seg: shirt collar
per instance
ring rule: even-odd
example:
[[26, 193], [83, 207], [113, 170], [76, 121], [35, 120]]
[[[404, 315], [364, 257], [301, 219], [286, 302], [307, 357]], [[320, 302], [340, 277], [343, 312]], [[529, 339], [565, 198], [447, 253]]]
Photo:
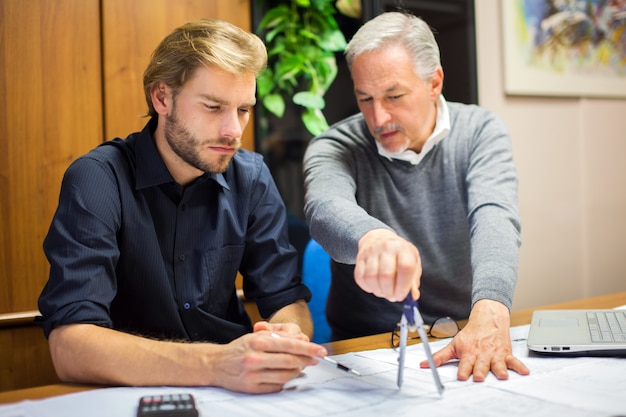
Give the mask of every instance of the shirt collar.
[[436, 103], [437, 112], [435, 126], [431, 134], [424, 144], [420, 153], [419, 154], [411, 150], [406, 150], [401, 153], [394, 153], [386, 150], [375, 140], [379, 154], [391, 160], [399, 160], [406, 161], [414, 165], [419, 164], [423, 159], [450, 131], [450, 120], [447, 102], [441, 93]]
[[[153, 136], [157, 123], [157, 118], [152, 118], [138, 135], [136, 139], [136, 150], [135, 154], [136, 160], [136, 189], [146, 188], [163, 184], [175, 182], [162, 159], [158, 151], [154, 142]], [[226, 189], [230, 188], [223, 174], [205, 174], [198, 179], [211, 178], [221, 186]]]

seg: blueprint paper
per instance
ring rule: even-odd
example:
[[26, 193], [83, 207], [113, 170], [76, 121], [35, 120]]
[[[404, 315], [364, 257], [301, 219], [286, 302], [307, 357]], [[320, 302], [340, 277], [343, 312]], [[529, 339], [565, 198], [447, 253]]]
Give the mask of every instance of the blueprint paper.
[[[396, 385], [398, 353], [393, 349], [380, 349], [332, 356], [336, 360], [359, 371], [363, 375], [359, 377], [325, 366], [314, 366], [305, 369], [302, 376], [288, 383], [283, 391], [273, 394], [253, 395], [237, 393], [215, 387], [197, 388], [180, 387], [104, 388], [33, 401], [25, 401], [0, 407], [0, 417], [135, 417], [139, 398], [144, 395], [187, 392], [193, 394], [201, 416], [218, 416], [269, 417], [292, 416], [323, 417], [329, 416], [348, 417], [382, 416], [390, 413], [395, 417], [423, 415], [449, 416], [538, 417], [548, 416], [591, 417], [626, 415], [626, 358], [549, 358], [530, 355], [526, 347], [529, 325], [510, 329], [514, 354], [528, 366], [531, 372], [530, 376], [521, 376], [510, 370], [508, 380], [502, 381], [490, 375], [481, 383], [458, 381], [456, 362], [439, 367], [440, 376], [445, 387], [443, 397], [438, 395], [430, 370], [419, 368], [419, 363], [426, 359], [421, 343], [409, 346], [406, 359], [405, 382], [401, 390]], [[450, 340], [443, 340], [430, 344], [434, 353], [445, 346]]]

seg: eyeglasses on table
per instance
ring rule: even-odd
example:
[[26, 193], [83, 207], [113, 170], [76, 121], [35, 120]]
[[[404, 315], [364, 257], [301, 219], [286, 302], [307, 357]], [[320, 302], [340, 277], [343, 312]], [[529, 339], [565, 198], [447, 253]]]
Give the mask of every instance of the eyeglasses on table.
[[[432, 322], [432, 324], [428, 327], [427, 336], [438, 339], [443, 339], [456, 336], [460, 330], [459, 324], [453, 319], [449, 317], [441, 317]], [[400, 341], [400, 324], [398, 323], [391, 335], [391, 346], [394, 348], [398, 348]], [[417, 331], [409, 331], [408, 340], [415, 340], [420, 338]]]

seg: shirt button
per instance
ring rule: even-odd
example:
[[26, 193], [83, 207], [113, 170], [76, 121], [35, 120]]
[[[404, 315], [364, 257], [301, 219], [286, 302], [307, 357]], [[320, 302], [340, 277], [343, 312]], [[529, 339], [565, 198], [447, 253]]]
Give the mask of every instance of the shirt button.
[[184, 256], [186, 255], [183, 254], [179, 255], [179, 259], [180, 261], [184, 261], [186, 257]]
[[190, 303], [184, 303], [183, 307], [184, 307], [185, 310], [189, 310], [191, 306]]

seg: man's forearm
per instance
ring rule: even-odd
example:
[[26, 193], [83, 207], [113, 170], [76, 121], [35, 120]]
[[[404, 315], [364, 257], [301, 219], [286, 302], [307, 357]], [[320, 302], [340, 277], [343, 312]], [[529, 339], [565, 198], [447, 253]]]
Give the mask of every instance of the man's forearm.
[[269, 320], [270, 323], [296, 323], [304, 334], [311, 338], [313, 334], [313, 325], [311, 315], [307, 303], [303, 300], [299, 300], [294, 303], [286, 306], [274, 313]]
[[50, 335], [49, 342], [53, 362], [59, 377], [62, 381], [111, 385], [215, 385], [208, 367], [211, 361], [207, 359], [212, 355], [217, 355], [221, 345], [182, 343], [152, 340], [89, 324], [73, 324], [55, 329]]

